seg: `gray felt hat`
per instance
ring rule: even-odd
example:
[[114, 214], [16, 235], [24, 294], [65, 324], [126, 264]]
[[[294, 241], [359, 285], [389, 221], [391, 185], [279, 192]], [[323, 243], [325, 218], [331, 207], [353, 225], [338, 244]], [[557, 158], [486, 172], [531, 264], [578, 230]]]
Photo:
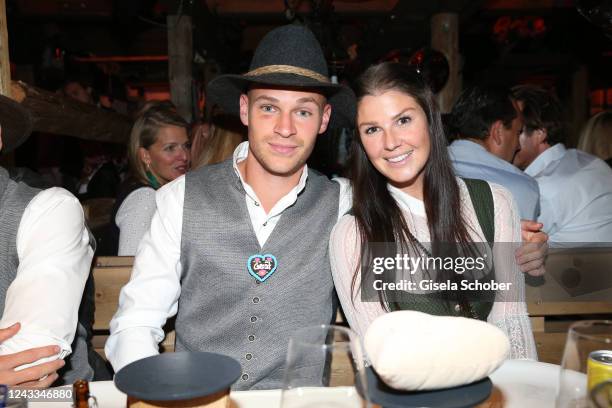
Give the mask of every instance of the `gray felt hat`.
[[286, 25], [270, 31], [261, 41], [256, 49], [248, 72], [242, 75], [222, 75], [212, 80], [207, 87], [207, 97], [211, 103], [217, 104], [227, 112], [234, 114], [239, 114], [239, 98], [241, 94], [246, 92], [250, 84], [257, 84], [277, 86], [286, 86], [290, 88], [303, 88], [322, 93], [328, 98], [328, 102], [332, 107], [332, 113], [330, 123], [330, 128], [347, 127], [352, 127], [355, 119], [356, 111], [355, 95], [351, 89], [345, 86], [332, 83], [329, 78], [326, 61], [320, 45], [312, 32], [304, 26], [296, 25]]

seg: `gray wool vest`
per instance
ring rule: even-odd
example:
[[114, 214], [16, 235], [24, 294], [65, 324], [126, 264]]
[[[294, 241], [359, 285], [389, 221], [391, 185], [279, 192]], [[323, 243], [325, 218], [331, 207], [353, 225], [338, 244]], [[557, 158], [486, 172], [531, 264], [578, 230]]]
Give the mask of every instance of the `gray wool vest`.
[[[11, 180], [8, 173], [4, 168], [0, 167], [0, 291], [0, 315], [3, 314], [7, 290], [15, 278], [18, 270], [19, 262], [16, 245], [18, 229], [24, 212], [28, 204], [41, 191], [30, 187], [24, 183], [17, 183]], [[70, 384], [80, 378], [89, 380], [93, 378], [93, 371], [88, 362], [88, 354], [86, 340], [86, 331], [82, 325], [78, 324], [74, 340], [71, 346], [73, 352], [66, 360], [66, 365], [61, 369], [59, 383]]]
[[[263, 248], [259, 246], [246, 205], [244, 188], [234, 171], [231, 159], [219, 164], [208, 166], [187, 174], [186, 181], [183, 219], [181, 260], [182, 264], [181, 291], [176, 322], [176, 351], [208, 351], [228, 355], [239, 361], [242, 367], [242, 375], [232, 388], [236, 390], [281, 388], [283, 379], [283, 371], [289, 336], [299, 328], [331, 323], [334, 312], [334, 291], [328, 255], [328, 244], [331, 230], [337, 219], [339, 186], [314, 171], [309, 171], [307, 182], [295, 204], [285, 210]], [[247, 260], [254, 254], [273, 254], [278, 262], [277, 270], [261, 284], [248, 273]], [[318, 361], [301, 369], [300, 378], [320, 378], [324, 362]]]

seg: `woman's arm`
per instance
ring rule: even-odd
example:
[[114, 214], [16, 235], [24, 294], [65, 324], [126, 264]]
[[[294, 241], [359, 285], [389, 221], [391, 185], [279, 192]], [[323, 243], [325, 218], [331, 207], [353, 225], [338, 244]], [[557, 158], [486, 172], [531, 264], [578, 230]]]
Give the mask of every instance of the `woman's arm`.
[[335, 286], [344, 312], [350, 326], [362, 340], [372, 320], [385, 313], [377, 299], [370, 302], [362, 302], [360, 287], [361, 280], [359, 275], [356, 281], [356, 293], [351, 292], [351, 285], [354, 273], [359, 257], [359, 245], [356, 226], [354, 217], [348, 215], [341, 218], [332, 231], [330, 239], [330, 262]]
[[508, 291], [497, 291], [495, 301], [487, 320], [502, 329], [507, 335], [511, 343], [510, 359], [530, 359], [537, 360], [537, 352], [525, 301], [525, 286], [524, 275], [520, 270], [515, 258], [515, 251], [521, 244], [521, 225], [518, 210], [510, 192], [501, 186], [492, 184], [495, 209], [495, 242], [493, 250], [495, 273], [495, 280], [499, 283], [510, 283]]
[[134, 256], [143, 237], [150, 227], [152, 218], [156, 208], [155, 197], [155, 189], [148, 187], [142, 187], [135, 190], [127, 196], [119, 208], [115, 218], [116, 224], [120, 230], [118, 256]]

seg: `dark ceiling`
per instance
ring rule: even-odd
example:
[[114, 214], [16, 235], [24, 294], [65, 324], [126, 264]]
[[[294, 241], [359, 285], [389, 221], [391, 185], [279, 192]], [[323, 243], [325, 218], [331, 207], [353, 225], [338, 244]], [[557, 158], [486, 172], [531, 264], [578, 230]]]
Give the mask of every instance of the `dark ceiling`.
[[[415, 51], [429, 44], [431, 15], [440, 12], [458, 12], [460, 16], [460, 51], [463, 57], [463, 75], [466, 82], [490, 79], [518, 82], [530, 79], [554, 85], [560, 81], [565, 83], [578, 66], [585, 65], [589, 70], [591, 87], [612, 87], [612, 40], [604, 34], [601, 22], [584, 12], [611, 1], [525, 0], [452, 1], [390, 0], [275, 0], [262, 1], [240, 0], [6, 0], [11, 61], [18, 66], [29, 66], [38, 85], [52, 89], [63, 76], [103, 70], [105, 75], [115, 76], [128, 83], [159, 83], [167, 80], [167, 62], [158, 57], [167, 55], [166, 15], [179, 13], [193, 17], [195, 62], [200, 68], [213, 65], [218, 72], [246, 71], [252, 50], [263, 34], [273, 27], [296, 20], [309, 24], [324, 46], [329, 61], [350, 76], [392, 51], [406, 59]], [[83, 61], [92, 56], [103, 57], [141, 56], [144, 61], [103, 64]], [[352, 60], [347, 51], [352, 44], [358, 55]], [[157, 56], [157, 61], [146, 59]]]

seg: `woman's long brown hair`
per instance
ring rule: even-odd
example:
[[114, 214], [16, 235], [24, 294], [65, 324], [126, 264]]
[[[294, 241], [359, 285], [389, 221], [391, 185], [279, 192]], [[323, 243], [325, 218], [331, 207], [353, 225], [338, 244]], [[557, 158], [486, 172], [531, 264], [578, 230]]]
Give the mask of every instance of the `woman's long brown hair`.
[[[364, 96], [377, 94], [391, 90], [398, 91], [413, 97], [426, 114], [430, 139], [430, 154], [424, 168], [424, 187], [423, 196], [431, 240], [433, 256], [439, 256], [443, 244], [455, 243], [466, 252], [472, 252], [468, 245], [471, 241], [465, 222], [461, 215], [459, 187], [448, 154], [440, 112], [432, 92], [419, 75], [409, 67], [396, 63], [381, 63], [366, 70], [358, 79], [356, 93], [359, 103]], [[367, 243], [394, 243], [401, 250], [411, 247], [416, 249], [416, 243], [397, 203], [388, 190], [388, 180], [372, 165], [366, 154], [360, 138], [358, 134], [353, 139], [350, 169], [353, 186], [353, 214], [356, 220], [361, 246], [360, 262], [354, 273], [351, 286], [352, 293], [356, 293], [357, 278], [359, 273], [372, 273], [372, 268], [360, 266], [371, 264], [372, 254]], [[471, 316], [471, 309], [465, 296], [459, 290], [451, 296], [456, 296], [453, 300], [460, 304], [463, 315]], [[459, 275], [452, 271], [442, 270], [437, 273], [437, 281], [444, 282], [448, 280], [459, 283]], [[379, 291], [380, 304], [388, 311], [389, 306], [383, 291]], [[450, 307], [450, 298], [446, 305]]]

